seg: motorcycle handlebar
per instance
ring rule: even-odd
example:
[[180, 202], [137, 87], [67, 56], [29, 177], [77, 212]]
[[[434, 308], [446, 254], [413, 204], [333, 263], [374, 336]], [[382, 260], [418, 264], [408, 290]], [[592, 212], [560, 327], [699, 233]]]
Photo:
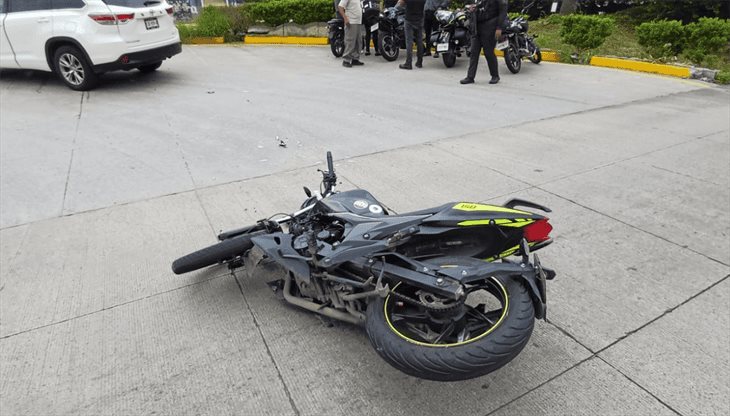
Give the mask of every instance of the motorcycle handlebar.
[[327, 165], [329, 174], [330, 174], [334, 173], [334, 169], [333, 162], [332, 154], [329, 150], [327, 153]]

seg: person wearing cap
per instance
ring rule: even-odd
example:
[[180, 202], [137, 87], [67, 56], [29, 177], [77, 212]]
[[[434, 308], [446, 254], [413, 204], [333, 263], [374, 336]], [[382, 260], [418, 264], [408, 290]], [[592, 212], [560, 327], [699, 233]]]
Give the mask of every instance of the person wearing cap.
[[342, 65], [349, 68], [353, 66], [364, 65], [359, 59], [362, 46], [362, 8], [360, 0], [341, 0], [339, 4], [339, 12], [344, 21], [345, 33], [345, 46]]
[[483, 49], [491, 77], [489, 84], [495, 84], [499, 82], [498, 64], [496, 56], [494, 51], [497, 41], [501, 36], [503, 26], [507, 19], [507, 0], [479, 0], [476, 4], [469, 7], [472, 12], [473, 28], [470, 52], [470, 60], [466, 78], [460, 81], [461, 84], [469, 84], [474, 83], [478, 65], [481, 50]]

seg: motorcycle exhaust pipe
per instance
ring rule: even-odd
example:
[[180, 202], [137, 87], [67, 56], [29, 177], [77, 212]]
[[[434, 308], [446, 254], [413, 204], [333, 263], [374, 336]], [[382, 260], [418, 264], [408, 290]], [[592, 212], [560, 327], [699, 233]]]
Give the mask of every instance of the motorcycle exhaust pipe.
[[366, 317], [357, 311], [357, 316], [328, 307], [324, 307], [318, 304], [295, 296], [290, 293], [291, 288], [292, 276], [288, 274], [286, 275], [283, 291], [283, 296], [287, 302], [294, 305], [313, 312], [318, 313], [331, 318], [347, 322], [356, 325], [360, 325], [364, 324]]

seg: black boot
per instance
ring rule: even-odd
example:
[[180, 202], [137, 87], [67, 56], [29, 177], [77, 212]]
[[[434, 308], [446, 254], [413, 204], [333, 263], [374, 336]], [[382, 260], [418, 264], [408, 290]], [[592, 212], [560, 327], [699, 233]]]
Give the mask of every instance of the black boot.
[[463, 79], [459, 82], [463, 85], [466, 84], [470, 84], [474, 83], [474, 79], [469, 77], [467, 77]]
[[405, 64], [400, 64], [399, 67], [400, 69], [411, 70], [412, 68], [411, 64], [407, 64], [403, 63]]
[[494, 76], [490, 79], [489, 84], [497, 84], [500, 80], [501, 79], [497, 76]]

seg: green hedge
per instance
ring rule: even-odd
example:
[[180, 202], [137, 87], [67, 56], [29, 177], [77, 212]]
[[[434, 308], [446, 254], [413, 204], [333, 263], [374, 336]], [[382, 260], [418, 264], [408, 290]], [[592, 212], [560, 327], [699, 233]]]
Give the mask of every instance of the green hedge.
[[332, 18], [334, 14], [332, 0], [271, 0], [251, 3], [245, 6], [249, 17], [252, 22], [260, 22], [271, 26], [275, 26], [289, 22], [300, 24], [304, 24], [314, 22], [325, 22]]
[[579, 53], [589, 51], [600, 47], [611, 34], [614, 27], [614, 22], [611, 18], [599, 16], [572, 14], [564, 16], [560, 19], [562, 24], [560, 35], [561, 39], [566, 43], [576, 48]]
[[685, 55], [694, 63], [700, 64], [709, 56], [727, 55], [730, 42], [730, 20], [726, 20], [717, 18], [700, 18], [699, 21], [685, 26], [687, 35], [686, 34], [687, 41], [685, 51]]
[[642, 47], [654, 58], [664, 58], [676, 56], [682, 51], [685, 43], [685, 29], [681, 21], [673, 20], [659, 20], [661, 21], [647, 22], [643, 23], [636, 27], [637, 40]]

